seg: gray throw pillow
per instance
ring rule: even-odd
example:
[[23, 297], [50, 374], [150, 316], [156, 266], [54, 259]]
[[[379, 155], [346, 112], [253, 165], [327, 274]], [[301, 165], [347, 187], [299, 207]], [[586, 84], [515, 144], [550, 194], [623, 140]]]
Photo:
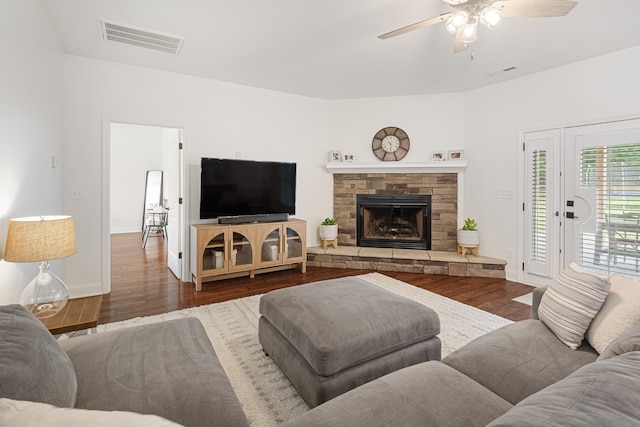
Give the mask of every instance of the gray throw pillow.
[[543, 295], [538, 310], [538, 315], [541, 321], [565, 344], [574, 350], [580, 347], [586, 332], [594, 318], [604, 303], [610, 288], [610, 281], [609, 277], [583, 271], [575, 264], [570, 264], [554, 281]]
[[77, 383], [75, 372], [70, 359], [44, 325], [37, 318], [21, 305], [0, 306], [0, 397], [46, 403], [61, 407], [74, 407], [76, 399]]

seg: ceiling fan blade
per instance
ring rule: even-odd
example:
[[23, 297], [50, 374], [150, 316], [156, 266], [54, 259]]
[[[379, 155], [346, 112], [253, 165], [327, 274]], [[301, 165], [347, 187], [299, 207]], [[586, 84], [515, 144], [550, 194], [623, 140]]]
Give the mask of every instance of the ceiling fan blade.
[[430, 25], [445, 21], [452, 15], [452, 11], [448, 13], [445, 13], [435, 17], [412, 24], [378, 36], [379, 39], [385, 39], [393, 37], [417, 30]]
[[460, 39], [462, 31], [458, 31], [455, 36], [453, 49], [454, 53], [459, 53], [466, 50], [468, 48], [468, 44], [461, 41]]
[[565, 16], [578, 4], [576, 1], [564, 0], [502, 0], [493, 3], [493, 7], [499, 9], [501, 15], [505, 17], [552, 17]]

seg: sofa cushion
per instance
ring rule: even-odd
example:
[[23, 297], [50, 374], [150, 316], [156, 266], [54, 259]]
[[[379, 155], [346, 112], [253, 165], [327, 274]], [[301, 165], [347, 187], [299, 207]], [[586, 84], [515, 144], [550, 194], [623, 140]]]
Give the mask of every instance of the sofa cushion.
[[640, 282], [635, 281], [619, 275], [614, 275], [611, 279], [611, 288], [607, 297], [604, 303], [592, 322], [587, 332], [586, 337], [593, 348], [600, 353], [604, 351], [606, 347], [618, 337], [623, 334], [635, 324], [640, 323]]
[[61, 348], [56, 340], [42, 323], [23, 306], [15, 304], [0, 307], [0, 397], [48, 403], [63, 407], [73, 407], [76, 401], [77, 382], [74, 368], [68, 356]]
[[186, 426], [248, 426], [248, 421], [200, 321], [195, 318], [184, 318], [64, 340], [61, 344], [70, 357], [75, 367], [78, 380], [78, 394], [76, 407], [84, 409], [128, 411], [146, 414], [154, 414]]
[[640, 324], [636, 324], [630, 329], [608, 345], [598, 358], [598, 360], [603, 360], [633, 351], [640, 351]]
[[67, 427], [84, 427], [88, 426], [97, 427], [101, 426], [108, 427], [116, 426], [123, 427], [129, 426], [134, 427], [176, 427], [180, 425], [154, 415], [146, 415], [129, 412], [117, 411], [96, 411], [58, 407], [38, 402], [20, 401], [3, 398], [0, 398], [0, 425], [7, 426], [34, 427], [50, 427], [54, 426]]
[[503, 414], [510, 409], [512, 405], [464, 375], [438, 361], [429, 361], [398, 370], [365, 384], [320, 405], [302, 415], [289, 420], [279, 427], [319, 427], [338, 426], [361, 427], [385, 426], [424, 427], [485, 426], [488, 422]]
[[561, 426], [640, 426], [640, 407], [637, 403], [640, 392], [640, 352], [632, 352], [610, 359], [593, 363], [585, 366], [560, 382], [556, 383], [522, 401], [508, 412], [488, 425], [492, 427]]
[[524, 398], [564, 378], [579, 368], [596, 360], [598, 354], [586, 343], [576, 351], [572, 350], [557, 339], [541, 321], [530, 319], [505, 326], [476, 339], [445, 357], [443, 362], [466, 375], [511, 403], [515, 404]]
[[583, 271], [574, 262], [560, 274], [549, 287], [542, 297], [538, 311], [539, 317], [560, 340], [572, 349], [577, 349], [581, 344], [588, 327], [600, 309], [604, 302], [610, 287], [610, 279], [607, 277]]

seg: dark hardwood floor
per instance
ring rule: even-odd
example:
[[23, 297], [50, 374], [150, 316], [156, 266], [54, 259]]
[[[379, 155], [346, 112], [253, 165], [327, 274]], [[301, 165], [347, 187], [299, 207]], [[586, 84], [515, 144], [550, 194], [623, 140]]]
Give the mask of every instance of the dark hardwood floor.
[[[166, 260], [165, 239], [150, 237], [144, 250], [141, 246], [141, 232], [111, 235], [111, 294], [104, 295], [99, 320], [100, 324], [124, 320], [141, 316], [146, 316], [264, 293], [276, 289], [333, 278], [366, 273], [373, 270], [364, 270], [309, 267], [307, 273], [303, 274], [296, 270], [269, 273], [258, 275], [253, 279], [247, 277], [204, 283], [202, 291], [196, 293], [194, 284], [179, 282], [167, 267]], [[515, 321], [530, 318], [530, 307], [511, 300], [516, 297], [529, 293], [533, 288], [527, 285], [502, 279], [457, 277], [385, 271], [380, 273]]]

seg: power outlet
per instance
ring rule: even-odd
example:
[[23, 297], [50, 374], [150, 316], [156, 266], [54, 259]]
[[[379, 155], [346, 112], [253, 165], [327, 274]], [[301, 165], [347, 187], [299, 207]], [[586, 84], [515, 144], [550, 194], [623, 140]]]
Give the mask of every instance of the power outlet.
[[82, 191], [78, 189], [70, 189], [70, 199], [73, 200], [82, 200], [84, 199], [84, 195]]
[[507, 248], [506, 253], [506, 257], [509, 259], [513, 258], [513, 248]]

